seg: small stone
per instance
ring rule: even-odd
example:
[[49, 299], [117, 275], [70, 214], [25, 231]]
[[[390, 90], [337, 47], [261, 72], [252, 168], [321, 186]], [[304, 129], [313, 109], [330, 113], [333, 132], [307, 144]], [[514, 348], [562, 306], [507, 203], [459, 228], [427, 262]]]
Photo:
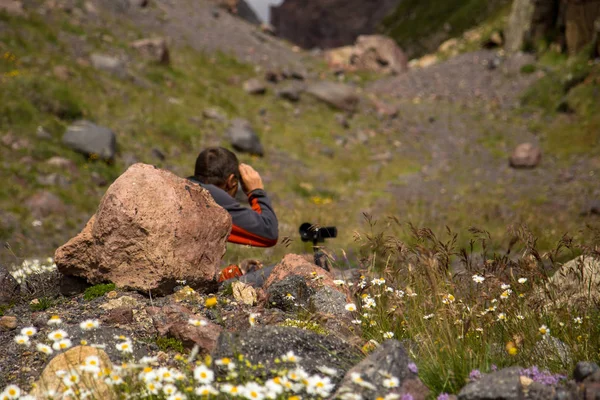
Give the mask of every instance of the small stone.
[[539, 165], [542, 156], [540, 148], [536, 146], [531, 143], [523, 143], [518, 145], [509, 159], [509, 163], [511, 167], [516, 168], [534, 168]]
[[106, 296], [109, 299], [113, 299], [117, 298], [118, 294], [116, 291], [111, 291], [107, 293]]
[[236, 151], [262, 156], [264, 155], [264, 150], [259, 138], [247, 120], [237, 118], [233, 120], [226, 133], [227, 136], [231, 143], [231, 144]]
[[219, 110], [215, 108], [208, 108], [204, 110], [203, 111], [203, 117], [207, 119], [211, 119], [219, 121], [226, 121], [227, 117]]
[[109, 311], [107, 315], [103, 318], [105, 322], [118, 325], [130, 325], [133, 321], [133, 308], [128, 306], [124, 306], [122, 307], [118, 307]]
[[17, 326], [17, 318], [13, 316], [2, 316], [4, 317], [0, 317], [0, 331], [7, 331], [14, 330]]
[[36, 130], [36, 136], [41, 139], [48, 140], [52, 139], [52, 135], [48, 132], [41, 126], [38, 126]]
[[248, 80], [243, 84], [243, 88], [248, 94], [257, 95], [261, 95], [266, 93], [266, 87], [264, 83], [259, 80], [255, 78], [253, 78]]
[[35, 298], [37, 299], [34, 299], [30, 301], [30, 305], [38, 305], [40, 303], [39, 299]]

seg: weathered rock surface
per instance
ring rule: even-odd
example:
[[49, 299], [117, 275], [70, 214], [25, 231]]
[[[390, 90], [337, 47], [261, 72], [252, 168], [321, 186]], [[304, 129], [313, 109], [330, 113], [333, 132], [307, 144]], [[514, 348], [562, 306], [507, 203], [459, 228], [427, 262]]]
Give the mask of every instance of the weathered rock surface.
[[483, 375], [481, 379], [466, 385], [460, 392], [458, 398], [460, 400], [517, 400], [523, 398], [521, 381], [520, 379], [522, 367], [511, 367], [492, 373]]
[[236, 118], [231, 123], [226, 133], [226, 135], [230, 141], [234, 149], [238, 151], [260, 156], [264, 156], [264, 150], [259, 138], [248, 121], [244, 119]]
[[[76, 368], [84, 363], [86, 357], [95, 356], [99, 358], [101, 369], [112, 368], [112, 364], [108, 356], [103, 350], [88, 346], [77, 346], [69, 350], [54, 357], [46, 367], [43, 372], [35, 387], [30, 394], [36, 398], [43, 398], [48, 390], [52, 389], [61, 394], [66, 389], [61, 377], [57, 376], [57, 371], [68, 371]], [[103, 379], [95, 379], [93, 374], [81, 374], [81, 380], [78, 384], [78, 389], [82, 390], [86, 389], [93, 390], [94, 396], [103, 399], [115, 399], [116, 395], [109, 385], [105, 383]]]
[[540, 148], [530, 143], [524, 143], [517, 146], [510, 158], [509, 161], [510, 166], [514, 168], [534, 168], [539, 165], [542, 156]]
[[386, 73], [396, 74], [408, 71], [408, 58], [392, 38], [381, 35], [362, 35], [358, 37], [355, 46], [346, 46], [336, 49], [329, 50], [325, 55], [328, 62], [332, 67], [365, 70]]
[[[147, 312], [152, 318], [155, 327], [160, 335], [172, 337], [181, 341], [186, 348], [191, 348], [198, 344], [200, 352], [205, 354], [214, 351], [217, 345], [217, 340], [222, 330], [220, 326], [208, 321], [203, 317], [195, 315], [187, 308], [179, 304], [170, 304], [161, 308], [157, 307], [151, 307], [147, 308]], [[189, 323], [190, 318], [200, 320], [207, 322], [202, 326], [195, 326]]]
[[116, 137], [114, 132], [108, 128], [97, 125], [85, 120], [81, 120], [74, 123], [68, 127], [62, 139], [63, 143], [74, 150], [92, 158], [96, 157], [106, 160], [110, 160], [114, 159], [116, 152]]
[[20, 286], [13, 276], [9, 273], [8, 269], [1, 265], [0, 266], [0, 305], [6, 305], [11, 303], [17, 300], [20, 293]]
[[170, 63], [170, 53], [166, 38], [153, 38], [141, 39], [133, 42], [129, 45], [138, 51], [142, 56], [151, 61], [158, 64], [167, 65]]
[[267, 326], [265, 327], [255, 327], [243, 332], [223, 332], [219, 338], [217, 348], [213, 354], [214, 358], [233, 357], [237, 354], [245, 354], [252, 364], [260, 362], [264, 364], [266, 372], [271, 368], [279, 368], [281, 364], [276, 364], [274, 360], [291, 351], [300, 358], [302, 367], [311, 374], [322, 374], [317, 367], [324, 366], [339, 370], [337, 377], [333, 377], [332, 381], [337, 382], [345, 372], [361, 359], [360, 352], [339, 339], [329, 336], [322, 336], [311, 331], [298, 328], [288, 327]]
[[354, 88], [346, 84], [323, 81], [310, 84], [306, 87], [306, 92], [318, 99], [336, 108], [347, 111], [354, 111], [359, 103], [359, 98]]
[[[395, 393], [399, 395], [411, 395], [413, 400], [425, 400], [430, 392], [421, 381], [416, 373], [410, 370], [409, 365], [412, 362], [402, 344], [396, 340], [386, 340], [374, 352], [347, 372], [333, 398], [349, 393], [358, 393], [364, 398], [373, 399], [384, 396], [390, 393]], [[372, 384], [373, 389], [354, 383], [352, 378], [354, 374], [359, 374], [363, 380]], [[390, 389], [384, 386], [384, 379], [391, 379], [395, 377], [398, 381], [398, 386]]]
[[231, 228], [231, 218], [228, 213], [217, 205], [207, 191], [169, 172], [144, 164], [134, 164], [110, 186], [102, 199], [97, 211], [80, 234], [58, 249], [55, 255], [55, 261], [61, 274], [83, 277], [93, 284], [109, 281], [120, 287], [162, 294], [170, 293], [178, 280], [186, 280], [190, 286], [205, 289], [213, 284], [219, 263], [226, 249], [225, 244]]
[[548, 281], [548, 289], [553, 295], [553, 300], [548, 299], [551, 305], [558, 307], [569, 305], [584, 304], [597, 304], [600, 300], [600, 260], [594, 258], [589, 256], [581, 256], [566, 263], [558, 269]]
[[281, 5], [271, 8], [271, 23], [275, 28], [277, 35], [286, 39], [304, 48], [332, 48], [352, 44], [359, 35], [374, 33], [378, 24], [399, 4], [399, 0], [380, 0], [370, 1], [348, 0], [286, 0]]
[[32, 216], [36, 218], [44, 218], [53, 215], [60, 215], [66, 211], [66, 207], [63, 201], [59, 197], [52, 193], [47, 191], [43, 191], [34, 194], [25, 201], [25, 206], [29, 209]]
[[310, 309], [317, 313], [322, 313], [334, 315], [338, 318], [345, 319], [348, 314], [345, 308], [347, 301], [346, 294], [327, 286], [325, 286], [320, 289], [308, 299]]
[[297, 310], [299, 306], [305, 307], [308, 306], [308, 300], [316, 291], [308, 286], [304, 277], [297, 275], [289, 275], [280, 281], [277, 281], [270, 285], [267, 291], [267, 307], [274, 307], [286, 311], [290, 311]]
[[1, 317], [0, 318], [0, 332], [5, 331], [10, 331], [16, 329], [17, 325], [17, 318], [14, 316], [3, 316]]

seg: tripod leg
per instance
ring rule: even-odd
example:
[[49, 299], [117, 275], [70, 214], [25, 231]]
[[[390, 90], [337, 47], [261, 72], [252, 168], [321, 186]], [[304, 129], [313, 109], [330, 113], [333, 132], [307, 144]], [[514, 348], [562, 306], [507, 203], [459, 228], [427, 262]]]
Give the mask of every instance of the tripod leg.
[[316, 247], [313, 247], [315, 264], [320, 267], [326, 270], [326, 271], [330, 271], [328, 259], [326, 255]]

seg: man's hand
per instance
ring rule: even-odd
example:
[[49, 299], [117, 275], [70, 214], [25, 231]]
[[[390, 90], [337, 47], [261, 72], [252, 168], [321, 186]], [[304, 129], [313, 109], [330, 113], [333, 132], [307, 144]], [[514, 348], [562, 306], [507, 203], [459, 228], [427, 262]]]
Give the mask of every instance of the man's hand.
[[250, 166], [242, 163], [239, 167], [240, 175], [242, 182], [241, 181], [242, 188], [247, 195], [254, 190], [259, 189], [264, 189], [262, 179], [257, 171]]

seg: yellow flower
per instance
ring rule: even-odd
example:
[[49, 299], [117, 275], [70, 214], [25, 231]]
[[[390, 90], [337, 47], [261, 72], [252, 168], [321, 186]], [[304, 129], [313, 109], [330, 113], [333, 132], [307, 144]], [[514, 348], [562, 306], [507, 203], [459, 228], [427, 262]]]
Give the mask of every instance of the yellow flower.
[[207, 298], [205, 302], [205, 306], [208, 308], [214, 307], [217, 303], [217, 298], [213, 296], [208, 298]]
[[515, 344], [511, 341], [512, 342], [508, 342], [506, 346], [506, 351], [507, 351], [509, 355], [513, 356], [517, 354], [518, 352], [518, 350]]

